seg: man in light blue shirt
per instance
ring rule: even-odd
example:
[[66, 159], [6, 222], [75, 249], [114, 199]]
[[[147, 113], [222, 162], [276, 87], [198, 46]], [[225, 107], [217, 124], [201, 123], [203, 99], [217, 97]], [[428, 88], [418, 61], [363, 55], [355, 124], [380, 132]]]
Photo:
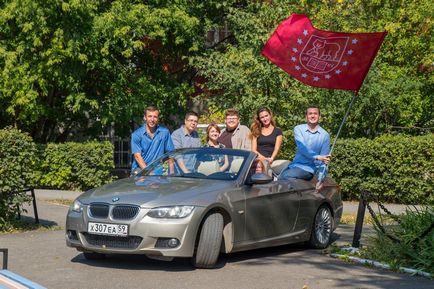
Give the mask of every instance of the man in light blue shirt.
[[[176, 149], [183, 148], [201, 147], [201, 141], [198, 133], [196, 129], [198, 124], [199, 117], [197, 113], [191, 111], [186, 113], [183, 125], [172, 133], [171, 137], [174, 145]], [[178, 164], [181, 170], [185, 173], [193, 171], [196, 162], [195, 158], [187, 156], [183, 159], [177, 159]]]
[[144, 117], [145, 124], [134, 131], [131, 136], [131, 150], [133, 155], [133, 159], [131, 171], [132, 172], [137, 168], [144, 169], [153, 161], [165, 153], [172, 151], [175, 149], [168, 129], [158, 124], [159, 116], [159, 111], [155, 106], [150, 106], [145, 109]]
[[330, 136], [323, 128], [319, 126], [320, 110], [317, 106], [309, 106], [306, 112], [306, 117], [307, 123], [299, 125], [294, 128], [294, 136], [297, 148], [293, 162], [280, 174], [279, 179], [283, 179], [296, 178], [308, 180], [312, 179], [318, 167], [323, 164], [328, 164], [330, 161]]
[[198, 120], [199, 118], [197, 113], [190, 111], [185, 116], [184, 123], [186, 123], [173, 132], [171, 136], [174, 145], [176, 149], [181, 148], [201, 147], [201, 141], [198, 134], [197, 130]]

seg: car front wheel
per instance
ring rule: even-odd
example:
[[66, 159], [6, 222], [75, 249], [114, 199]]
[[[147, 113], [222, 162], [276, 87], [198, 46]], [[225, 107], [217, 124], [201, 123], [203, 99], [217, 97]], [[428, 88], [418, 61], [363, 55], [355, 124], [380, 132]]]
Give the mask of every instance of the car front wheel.
[[312, 229], [311, 236], [309, 242], [311, 247], [321, 249], [326, 248], [329, 244], [331, 237], [333, 225], [333, 217], [330, 210], [327, 206], [321, 206], [316, 213]]
[[213, 268], [217, 261], [220, 251], [222, 239], [223, 227], [223, 216], [219, 213], [213, 213], [208, 215], [202, 225], [199, 238], [193, 259], [193, 265], [198, 268]]

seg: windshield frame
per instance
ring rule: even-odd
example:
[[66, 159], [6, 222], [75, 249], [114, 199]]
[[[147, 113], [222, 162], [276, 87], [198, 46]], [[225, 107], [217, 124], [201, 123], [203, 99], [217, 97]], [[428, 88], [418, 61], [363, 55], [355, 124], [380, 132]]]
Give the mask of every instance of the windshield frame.
[[[252, 157], [255, 158], [255, 156], [251, 151], [235, 149], [221, 148], [197, 147], [199, 148], [186, 148], [178, 149], [174, 151], [168, 152], [163, 155], [150, 163], [147, 167], [138, 173], [136, 177], [148, 176], [169, 177], [180, 177], [198, 179], [230, 181], [240, 180], [240, 175], [244, 177], [246, 169], [249, 165], [251, 163]], [[243, 159], [242, 163], [238, 171], [235, 175], [236, 177], [230, 179], [214, 178], [203, 177], [196, 174], [169, 174], [165, 175], [151, 174], [157, 168], [162, 165], [162, 160], [167, 161], [167, 159], [171, 159], [175, 160], [182, 157], [184, 155], [199, 155], [203, 157], [205, 155], [219, 155], [231, 157], [242, 157]]]

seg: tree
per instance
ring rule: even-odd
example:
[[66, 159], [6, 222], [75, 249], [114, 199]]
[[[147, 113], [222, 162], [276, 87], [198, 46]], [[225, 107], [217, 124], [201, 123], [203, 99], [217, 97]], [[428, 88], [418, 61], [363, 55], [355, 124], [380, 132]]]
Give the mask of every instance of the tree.
[[372, 68], [361, 90], [357, 101], [344, 130], [343, 135], [348, 137], [373, 136], [389, 131], [394, 127], [422, 127], [427, 128], [433, 126], [433, 78], [432, 74], [433, 44], [431, 40], [433, 8], [429, 0], [407, 1], [357, 1], [249, 1], [242, 7], [229, 8], [226, 19], [233, 34], [231, 40], [193, 59], [191, 63], [198, 67], [201, 75], [207, 78], [206, 86], [211, 90], [217, 92], [213, 97], [207, 97], [210, 103], [217, 105], [223, 109], [229, 106], [237, 106], [241, 111], [244, 123], [251, 122], [250, 117], [259, 106], [267, 105], [275, 112], [279, 125], [287, 131], [303, 120], [304, 110], [308, 103], [318, 104], [322, 107], [323, 123], [332, 133], [336, 132], [351, 97], [351, 92], [312, 88], [301, 84], [287, 75], [260, 54], [260, 50], [279, 22], [292, 13], [301, 13], [309, 15], [314, 25], [320, 29], [351, 32], [387, 30], [389, 33]]
[[169, 1], [138, 1], [72, 0], [68, 1], [54, 0], [11, 0], [0, 2], [0, 64], [1, 68], [0, 91], [0, 120], [3, 126], [10, 124], [29, 132], [37, 142], [60, 141], [79, 135], [98, 136], [111, 124], [115, 126], [118, 134], [128, 134], [134, 124], [141, 124], [145, 105], [154, 104], [161, 108], [163, 121], [171, 123], [169, 116], [182, 113], [193, 90], [191, 80], [196, 72], [187, 65], [188, 58], [204, 50], [204, 34], [220, 16], [226, 2], [210, 1], [205, 4], [200, 1], [173, 0]]

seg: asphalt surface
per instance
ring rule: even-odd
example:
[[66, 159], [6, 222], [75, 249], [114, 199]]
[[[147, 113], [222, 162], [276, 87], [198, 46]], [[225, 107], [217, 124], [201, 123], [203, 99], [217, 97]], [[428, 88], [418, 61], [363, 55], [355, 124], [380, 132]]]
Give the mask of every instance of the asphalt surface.
[[[320, 250], [311, 250], [299, 245], [292, 245], [221, 255], [216, 269], [208, 270], [199, 270], [194, 268], [187, 259], [176, 259], [171, 262], [151, 260], [143, 256], [116, 255], [100, 261], [87, 261], [81, 253], [71, 248], [66, 247], [63, 230], [0, 234], [0, 248], [9, 248], [8, 269], [48, 288], [225, 288], [349, 288], [434, 288], [434, 281], [426, 278], [407, 275], [345, 262], [329, 257]], [[75, 192], [37, 190], [37, 194], [39, 216], [43, 225], [64, 227], [68, 207], [47, 202], [50, 199], [72, 199], [80, 194]], [[351, 243], [354, 225], [340, 225], [334, 235], [334, 241], [342, 243]], [[344, 212], [357, 212], [357, 203], [344, 203]], [[362, 235], [362, 242], [373, 230], [366, 226]], [[32, 221], [33, 211], [30, 207], [25, 217]], [[399, 206], [395, 210], [406, 210]]]

